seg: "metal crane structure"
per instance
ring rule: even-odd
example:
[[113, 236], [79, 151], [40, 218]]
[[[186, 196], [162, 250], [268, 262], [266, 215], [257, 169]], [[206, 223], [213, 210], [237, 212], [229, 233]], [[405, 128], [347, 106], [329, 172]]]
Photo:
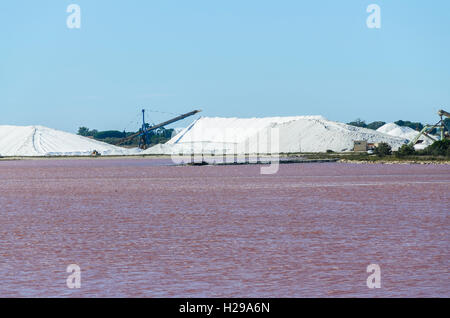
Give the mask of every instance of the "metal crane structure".
[[[441, 110], [438, 111], [438, 116], [440, 116], [440, 120], [434, 125], [425, 125], [425, 126], [414, 139], [410, 141], [409, 145], [410, 145], [414, 146], [422, 135], [430, 139], [434, 142], [434, 141], [438, 141], [434, 137], [430, 136], [430, 132], [437, 128], [440, 130], [440, 140], [444, 140], [448, 136], [448, 132], [450, 131], [450, 127], [446, 127], [443, 117], [445, 117], [450, 118], [450, 113], [445, 111], [441, 109]], [[447, 136], [445, 131], [447, 128]]]
[[140, 129], [137, 133], [131, 135], [119, 141], [116, 145], [122, 144], [129, 140], [139, 136], [139, 148], [143, 149], [147, 149], [150, 144], [150, 140], [149, 135], [150, 132], [186, 118], [194, 115], [202, 111], [200, 110], [195, 110], [191, 112], [183, 114], [171, 119], [156, 125], [151, 126], [145, 122], [145, 111], [143, 108], [142, 113], [142, 125]]

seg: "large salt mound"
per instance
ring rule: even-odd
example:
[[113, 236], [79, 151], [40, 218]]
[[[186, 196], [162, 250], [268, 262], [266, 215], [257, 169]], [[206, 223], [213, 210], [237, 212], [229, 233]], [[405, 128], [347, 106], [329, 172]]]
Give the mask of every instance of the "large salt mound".
[[271, 128], [278, 128], [279, 136], [279, 152], [287, 153], [298, 152], [323, 152], [330, 150], [338, 152], [352, 150], [355, 140], [365, 140], [369, 142], [387, 142], [395, 150], [406, 142], [404, 138], [395, 137], [376, 131], [352, 126], [327, 120], [320, 116], [298, 116], [294, 117], [244, 118], [214, 118], [202, 117], [171, 139], [168, 143], [147, 149], [144, 153], [149, 154], [171, 154], [206, 153], [256, 153], [275, 152], [266, 144], [273, 131], [269, 132]]
[[400, 126], [394, 123], [388, 123], [377, 129], [378, 132], [380, 132], [394, 136], [404, 138], [410, 140], [416, 137], [418, 133], [418, 132], [411, 128], [410, 127]]
[[332, 150], [336, 152], [340, 152], [349, 151], [353, 149], [355, 141], [365, 140], [369, 143], [388, 143], [395, 151], [407, 141], [403, 138], [395, 137], [369, 129], [357, 127], [337, 122], [329, 121], [325, 119], [301, 119], [290, 123], [279, 125], [280, 131], [280, 152], [323, 152], [327, 150]]
[[0, 126], [0, 156], [60, 156], [89, 155], [95, 150], [104, 155], [126, 155], [138, 153], [138, 149], [127, 149], [111, 145], [88, 138], [73, 134], [40, 126]]

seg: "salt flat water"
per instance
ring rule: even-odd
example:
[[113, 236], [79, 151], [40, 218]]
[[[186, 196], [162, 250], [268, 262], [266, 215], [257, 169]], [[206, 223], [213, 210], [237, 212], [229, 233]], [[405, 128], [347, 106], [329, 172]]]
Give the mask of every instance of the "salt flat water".
[[[219, 166], [174, 166], [167, 159], [99, 159], [67, 160], [44, 160], [0, 161], [0, 296], [27, 297], [279, 297], [435, 297], [450, 297], [449, 253], [450, 241], [450, 165], [367, 165], [334, 163], [281, 165], [278, 174], [261, 176], [259, 165]], [[66, 285], [66, 267], [75, 263], [81, 267], [81, 289], [69, 289]], [[381, 289], [369, 289], [366, 284], [368, 264], [378, 264], [381, 269]]]

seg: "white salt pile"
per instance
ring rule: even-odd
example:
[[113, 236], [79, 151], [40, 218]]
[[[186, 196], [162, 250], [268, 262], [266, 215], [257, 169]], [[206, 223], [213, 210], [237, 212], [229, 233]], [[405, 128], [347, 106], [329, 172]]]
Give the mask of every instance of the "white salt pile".
[[[391, 145], [392, 149], [396, 150], [406, 142], [405, 138], [391, 136], [369, 129], [349, 125], [342, 123], [330, 121], [323, 118], [321, 119], [300, 119], [290, 123], [280, 125], [280, 147], [282, 152], [287, 152], [292, 149], [294, 151], [298, 150], [301, 152], [323, 152], [327, 150], [332, 150], [336, 152], [340, 152], [351, 151], [354, 146], [354, 142], [363, 140], [369, 143], [379, 143], [383, 142]], [[298, 148], [295, 144], [295, 140], [298, 140]]]
[[140, 149], [127, 149], [115, 146], [88, 138], [73, 134], [40, 126], [0, 126], [0, 156], [79, 156], [90, 155], [95, 150], [103, 155], [129, 155], [139, 153]]
[[377, 129], [377, 131], [394, 136], [404, 138], [410, 140], [414, 139], [417, 136], [418, 132], [411, 128], [410, 127], [400, 126], [394, 123], [388, 123]]
[[257, 118], [214, 118], [202, 117], [178, 134], [165, 144], [152, 147], [143, 152], [147, 154], [171, 154], [212, 153], [218, 154], [227, 153], [270, 153], [279, 152], [283, 153], [296, 152], [323, 152], [330, 150], [337, 152], [353, 150], [355, 140], [365, 140], [370, 143], [385, 142], [391, 145], [395, 151], [407, 141], [403, 138], [397, 137], [368, 129], [351, 126], [341, 123], [330, 121], [320, 116], [297, 116], [295, 117], [279, 117]]
[[[394, 123], [388, 123], [376, 130], [379, 132], [387, 134], [391, 136], [403, 138], [409, 141], [413, 140], [417, 136], [419, 132], [409, 127], [401, 126]], [[419, 143], [415, 145], [415, 149], [421, 149], [425, 148], [433, 143], [433, 141], [425, 136], [421, 136], [419, 139]]]

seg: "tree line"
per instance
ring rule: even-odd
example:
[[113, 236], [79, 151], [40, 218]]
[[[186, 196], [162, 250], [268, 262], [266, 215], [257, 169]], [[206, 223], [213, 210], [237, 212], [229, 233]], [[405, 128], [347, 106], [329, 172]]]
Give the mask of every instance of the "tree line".
[[432, 144], [424, 149], [420, 150], [416, 150], [413, 145], [405, 144], [400, 147], [397, 152], [393, 152], [391, 146], [386, 143], [381, 143], [374, 149], [374, 154], [381, 157], [389, 156], [393, 154], [397, 157], [423, 156], [444, 157], [450, 157], [450, 140], [447, 139], [443, 140], [436, 141]]
[[[376, 130], [386, 124], [386, 122], [382, 121], [375, 121], [368, 124], [367, 125], [366, 121], [359, 118], [351, 122], [347, 123], [349, 125]], [[425, 125], [419, 122], [415, 122], [400, 120], [394, 122], [396, 125], [405, 127], [409, 127], [417, 131], [421, 131], [424, 127]], [[444, 123], [448, 130], [450, 130], [450, 118], [445, 118]]]

